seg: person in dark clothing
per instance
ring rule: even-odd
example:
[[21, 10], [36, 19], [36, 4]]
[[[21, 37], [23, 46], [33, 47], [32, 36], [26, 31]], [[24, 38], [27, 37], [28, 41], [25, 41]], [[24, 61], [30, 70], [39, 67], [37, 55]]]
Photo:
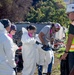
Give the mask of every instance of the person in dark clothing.
[[74, 65], [74, 4], [69, 4], [68, 6], [67, 4], [67, 9], [66, 14], [67, 12], [68, 17], [71, 21], [69, 28], [68, 37], [66, 47], [65, 53], [62, 55], [61, 59], [65, 60], [68, 54], [68, 58], [69, 68], [69, 73], [70, 73]]

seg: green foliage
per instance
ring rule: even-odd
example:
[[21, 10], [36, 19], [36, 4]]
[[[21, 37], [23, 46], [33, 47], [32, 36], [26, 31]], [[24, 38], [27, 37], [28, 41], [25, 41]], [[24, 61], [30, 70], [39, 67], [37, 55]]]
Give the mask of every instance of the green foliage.
[[64, 46], [63, 48], [61, 48], [56, 52], [59, 53], [55, 56], [58, 58], [62, 57], [61, 56], [61, 54], [62, 56], [65, 50]]
[[62, 26], [66, 26], [67, 28], [66, 24], [67, 26], [69, 22], [69, 18], [68, 20], [66, 13], [65, 12], [65, 3], [61, 0], [50, 0], [52, 1], [48, 0], [43, 0], [45, 1], [42, 0], [40, 2], [39, 0], [39, 4], [38, 2], [35, 7], [31, 7], [31, 11], [29, 12], [27, 17], [27, 21], [34, 22], [46, 22], [50, 21], [53, 22], [57, 22], [61, 24]]

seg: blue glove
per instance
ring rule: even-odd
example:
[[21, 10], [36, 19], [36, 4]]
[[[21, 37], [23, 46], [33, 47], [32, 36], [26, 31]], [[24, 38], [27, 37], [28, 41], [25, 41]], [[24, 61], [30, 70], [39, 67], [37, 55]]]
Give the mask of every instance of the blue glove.
[[41, 43], [37, 41], [36, 40], [36, 44], [39, 45]]
[[48, 46], [50, 45], [44, 45], [41, 47], [44, 51], [48, 51], [52, 49]]

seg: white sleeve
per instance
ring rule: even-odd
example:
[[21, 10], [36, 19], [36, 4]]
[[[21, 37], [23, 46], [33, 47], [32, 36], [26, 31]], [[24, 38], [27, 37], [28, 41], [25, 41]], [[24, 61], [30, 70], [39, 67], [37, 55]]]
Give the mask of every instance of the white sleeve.
[[24, 33], [22, 36], [21, 40], [22, 42], [28, 44], [26, 43], [30, 44], [34, 44], [36, 41], [33, 36], [33, 38], [31, 38], [26, 34]]
[[13, 41], [13, 43], [14, 53], [18, 48], [18, 47]]
[[8, 61], [7, 61], [12, 68], [16, 67], [15, 60], [15, 55], [13, 45], [13, 41], [11, 40], [6, 40], [4, 43], [4, 49], [6, 57]]

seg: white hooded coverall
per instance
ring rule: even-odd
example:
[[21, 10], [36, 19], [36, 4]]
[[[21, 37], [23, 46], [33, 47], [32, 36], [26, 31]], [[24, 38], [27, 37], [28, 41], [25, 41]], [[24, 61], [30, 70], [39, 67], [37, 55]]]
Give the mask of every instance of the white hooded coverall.
[[[43, 73], [47, 73], [48, 71], [48, 66], [52, 61], [52, 60], [54, 57], [54, 53], [51, 48], [49, 51], [44, 51], [41, 47], [44, 45], [39, 44], [37, 50], [38, 48], [38, 58], [37, 56], [38, 62], [37, 61], [38, 65], [42, 65], [43, 67]], [[53, 47], [52, 46], [50, 42], [51, 38], [54, 38], [55, 34], [52, 35], [52, 37], [50, 37], [50, 31], [51, 33], [50, 29], [51, 31], [51, 25], [46, 25], [40, 32], [44, 33], [45, 36], [43, 37], [45, 44], [45, 45], [49, 45], [49, 47]], [[39, 40], [38, 34], [36, 37], [37, 41], [41, 43], [40, 38]]]
[[23, 67], [22, 75], [34, 75], [35, 70], [36, 66], [36, 52], [35, 45], [35, 41], [34, 37], [29, 37], [27, 30], [25, 28], [24, 34], [23, 32], [22, 39], [21, 40], [23, 44], [22, 49], [22, 55], [24, 63], [23, 62], [24, 69]]
[[13, 68], [16, 67], [15, 61], [14, 56], [15, 58], [14, 54], [13, 49], [13, 43], [12, 39], [8, 38], [10, 37], [8, 36], [6, 31], [3, 25], [2, 24], [1, 22], [0, 25], [0, 75], [15, 75], [15, 70], [14, 72]]

